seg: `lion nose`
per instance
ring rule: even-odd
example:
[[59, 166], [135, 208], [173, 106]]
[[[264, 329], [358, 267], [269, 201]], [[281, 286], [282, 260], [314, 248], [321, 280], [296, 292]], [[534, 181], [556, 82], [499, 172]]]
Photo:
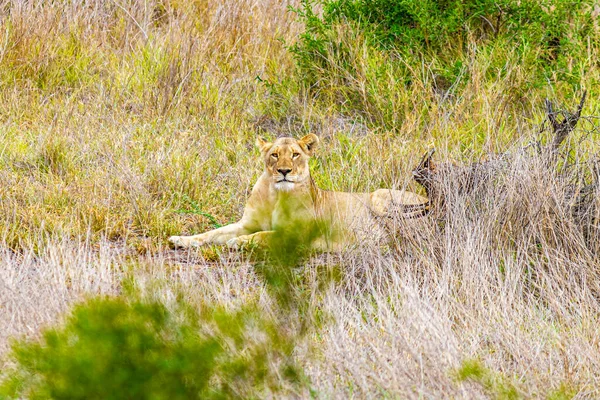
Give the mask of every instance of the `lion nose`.
[[291, 173], [291, 169], [278, 169], [276, 170], [284, 176], [285, 177], [290, 171]]

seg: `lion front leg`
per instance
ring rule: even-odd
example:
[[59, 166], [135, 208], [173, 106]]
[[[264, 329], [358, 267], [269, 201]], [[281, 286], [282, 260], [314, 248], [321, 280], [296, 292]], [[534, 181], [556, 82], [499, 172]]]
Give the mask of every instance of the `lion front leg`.
[[198, 235], [188, 236], [171, 236], [168, 240], [176, 247], [184, 247], [182, 248], [197, 247], [209, 244], [226, 244], [229, 240], [234, 239], [242, 235], [245, 235], [250, 232], [239, 222], [215, 229]]
[[274, 231], [261, 231], [252, 234], [242, 235], [228, 240], [226, 243], [230, 248], [238, 249], [242, 247], [246, 246], [250, 244], [255, 244], [261, 246], [269, 245], [268, 244], [274, 233]]

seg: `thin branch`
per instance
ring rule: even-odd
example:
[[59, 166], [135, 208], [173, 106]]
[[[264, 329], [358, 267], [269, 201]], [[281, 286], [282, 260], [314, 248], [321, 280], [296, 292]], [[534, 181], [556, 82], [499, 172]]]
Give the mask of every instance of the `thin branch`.
[[419, 164], [413, 170], [413, 177], [416, 182], [422, 186], [423, 186], [426, 192], [427, 196], [431, 200], [433, 193], [432, 175], [435, 170], [435, 166], [432, 160], [432, 158], [436, 150], [435, 148], [431, 148], [424, 154]]
[[555, 154], [568, 135], [573, 131], [579, 120], [587, 95], [587, 91], [584, 91], [576, 111], [573, 113], [566, 111], [561, 112], [565, 118], [559, 123], [556, 118], [557, 112], [554, 112], [551, 102], [547, 99], [545, 100], [548, 117], [554, 133], [554, 138], [548, 150], [549, 154]]

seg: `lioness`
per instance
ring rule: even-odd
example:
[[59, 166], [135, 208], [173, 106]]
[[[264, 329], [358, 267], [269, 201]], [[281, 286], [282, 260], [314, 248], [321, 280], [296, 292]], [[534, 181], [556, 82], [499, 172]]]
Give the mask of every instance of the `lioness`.
[[224, 244], [236, 248], [249, 243], [265, 244], [271, 239], [277, 240], [277, 231], [297, 223], [310, 223], [317, 220], [328, 226], [311, 246], [317, 249], [328, 250], [339, 249], [345, 244], [359, 240], [379, 239], [385, 232], [380, 219], [399, 212], [403, 218], [422, 215], [427, 211], [428, 199], [412, 192], [387, 189], [379, 189], [371, 193], [350, 193], [327, 191], [317, 187], [310, 174], [308, 162], [319, 142], [318, 136], [310, 133], [299, 140], [289, 137], [281, 137], [270, 143], [259, 137], [256, 142], [261, 151], [265, 166], [264, 171], [253, 188], [240, 221], [235, 223], [194, 236], [172, 236], [168, 240], [177, 247], [193, 247], [209, 244]]

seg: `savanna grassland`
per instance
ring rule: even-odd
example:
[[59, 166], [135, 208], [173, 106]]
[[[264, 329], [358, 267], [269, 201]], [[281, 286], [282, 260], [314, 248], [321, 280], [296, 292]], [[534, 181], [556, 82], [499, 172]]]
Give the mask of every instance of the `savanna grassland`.
[[[121, 1], [0, 1], [0, 367], [0, 397], [63, 398], [261, 398], [265, 397], [338, 398], [600, 398], [599, 136], [600, 54], [599, 6], [593, 1], [366, 1], [282, 2], [273, 0]], [[413, 180], [412, 171], [428, 148], [436, 146], [435, 160], [463, 166], [490, 160], [495, 167], [468, 194], [458, 189], [461, 177], [450, 174], [445, 181], [445, 211], [414, 220], [399, 220], [392, 242], [352, 248], [342, 253], [295, 254], [285, 242], [271, 255], [216, 246], [191, 250], [171, 250], [166, 239], [172, 235], [199, 233], [237, 220], [261, 168], [255, 137], [300, 136], [313, 132], [322, 139], [311, 165], [316, 184], [328, 190], [371, 191], [385, 186], [425, 193]], [[553, 137], [543, 100], [550, 99], [557, 109], [574, 109], [585, 89], [588, 94], [580, 122], [561, 147], [556, 163], [548, 163], [541, 150]], [[585, 186], [586, 209], [573, 208]]]

